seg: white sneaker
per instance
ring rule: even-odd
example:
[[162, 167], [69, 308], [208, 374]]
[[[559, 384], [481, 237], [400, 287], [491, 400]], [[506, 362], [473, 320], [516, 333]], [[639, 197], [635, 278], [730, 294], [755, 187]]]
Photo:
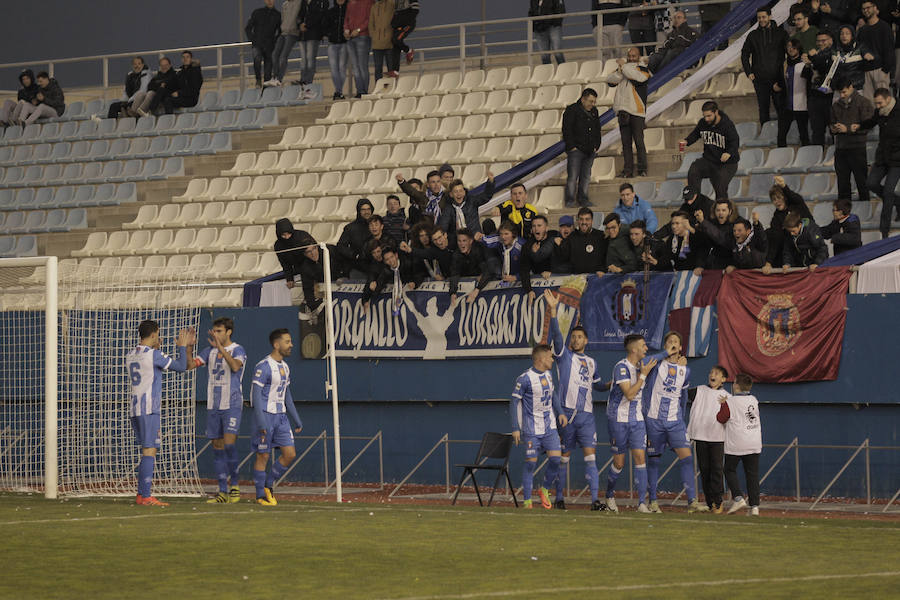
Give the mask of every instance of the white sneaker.
[[651, 512], [645, 503], [640, 503], [637, 508], [636, 511], [640, 513], [645, 513], [649, 514]]
[[750, 516], [759, 516], [759, 507], [757, 506], [753, 506], [755, 507], [751, 507], [750, 514]]
[[742, 509], [747, 507], [747, 501], [742, 497], [737, 501], [733, 502], [730, 508], [728, 509], [727, 514], [732, 514]]
[[101, 123], [101, 118], [99, 114], [93, 114], [92, 116], [91, 114], [90, 120], [94, 121], [96, 123]]
[[273, 78], [264, 82], [263, 82], [262, 86], [265, 87], [274, 87], [280, 85], [280, 83], [278, 79], [277, 78]]
[[619, 511], [614, 498], [607, 498], [606, 501], [607, 510], [614, 513], [618, 513]]

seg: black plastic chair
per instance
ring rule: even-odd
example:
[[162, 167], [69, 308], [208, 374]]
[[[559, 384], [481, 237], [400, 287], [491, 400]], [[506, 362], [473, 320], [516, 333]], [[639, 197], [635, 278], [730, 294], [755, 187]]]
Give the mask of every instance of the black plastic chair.
[[[504, 474], [516, 507], [519, 507], [508, 470], [509, 456], [513, 442], [512, 435], [494, 432], [486, 432], [483, 437], [474, 464], [458, 464], [454, 465], [464, 469], [452, 501], [454, 505], [467, 475], [471, 475], [473, 483], [480, 506], [484, 506], [475, 476], [475, 470], [487, 470], [498, 471], [488, 504], [490, 506], [501, 478]], [[487, 462], [488, 460], [501, 461], [503, 462]]]

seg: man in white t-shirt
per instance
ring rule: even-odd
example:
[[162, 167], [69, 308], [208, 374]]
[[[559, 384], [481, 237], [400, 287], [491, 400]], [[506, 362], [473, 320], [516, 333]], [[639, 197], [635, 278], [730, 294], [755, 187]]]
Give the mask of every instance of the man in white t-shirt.
[[759, 460], [761, 452], [761, 426], [757, 399], [749, 393], [752, 386], [752, 379], [747, 374], [737, 374], [732, 388], [733, 396], [718, 400], [721, 404], [717, 417], [718, 422], [725, 424], [725, 462], [724, 473], [734, 501], [727, 514], [731, 514], [749, 506], [742, 494], [737, 474], [738, 463], [743, 463], [750, 509], [750, 515], [759, 516]]
[[720, 409], [720, 403], [729, 397], [723, 386], [728, 376], [727, 370], [722, 365], [716, 365], [711, 369], [708, 379], [709, 385], [699, 385], [688, 393], [694, 393], [687, 430], [688, 437], [695, 442], [695, 452], [701, 477], [701, 483], [706, 503], [713, 513], [718, 514], [722, 513], [724, 443], [725, 439], [725, 426], [715, 418]]

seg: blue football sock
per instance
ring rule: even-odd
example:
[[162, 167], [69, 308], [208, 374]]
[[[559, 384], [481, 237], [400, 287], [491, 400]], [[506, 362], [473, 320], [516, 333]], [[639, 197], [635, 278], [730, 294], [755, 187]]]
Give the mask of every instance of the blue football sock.
[[219, 449], [213, 448], [214, 460], [214, 468], [218, 482], [220, 492], [227, 492], [227, 482], [228, 474], [226, 468], [226, 461], [224, 449]]
[[679, 465], [682, 481], [687, 493], [688, 501], [696, 500], [696, 493], [694, 480], [693, 459], [692, 455], [679, 460]]
[[280, 460], [275, 460], [268, 479], [267, 480], [266, 486], [274, 490], [275, 483], [284, 475], [288, 468], [281, 464]]
[[265, 493], [264, 489], [266, 484], [266, 470], [259, 470], [253, 469], [253, 478], [256, 490], [256, 498], [265, 498]]
[[543, 482], [542, 487], [549, 489], [552, 487], [554, 480], [560, 472], [561, 456], [548, 456], [548, 462]]
[[138, 495], [146, 498], [151, 496], [151, 489], [155, 460], [155, 456], [142, 455], [139, 465], [138, 474]]
[[534, 473], [536, 466], [536, 461], [528, 461], [526, 460], [524, 464], [523, 481], [523, 499], [527, 501], [531, 499], [532, 495], [533, 481]]
[[647, 481], [647, 472], [646, 465], [635, 465], [634, 469], [637, 491], [638, 491], [639, 503], [646, 503], [647, 489], [648, 482]]
[[237, 450], [235, 444], [226, 444], [224, 449], [230, 482], [231, 486], [237, 486], [239, 483], [239, 463]]
[[617, 468], [613, 465], [611, 465], [608, 471], [608, 476], [606, 498], [613, 498], [615, 495], [615, 491], [616, 483], [620, 474], [623, 469]]
[[556, 482], [556, 500], [560, 501], [564, 500], [564, 490], [567, 477], [569, 461], [569, 457], [561, 456], [560, 466]]
[[646, 469], [649, 491], [649, 498], [651, 502], [657, 500], [657, 493], [659, 474], [659, 467], [661, 460], [661, 456], [649, 456], [647, 459], [647, 464]]
[[596, 455], [585, 455], [585, 461], [586, 479], [588, 480], [592, 502], [598, 501], [599, 481], [599, 476], [596, 464]]

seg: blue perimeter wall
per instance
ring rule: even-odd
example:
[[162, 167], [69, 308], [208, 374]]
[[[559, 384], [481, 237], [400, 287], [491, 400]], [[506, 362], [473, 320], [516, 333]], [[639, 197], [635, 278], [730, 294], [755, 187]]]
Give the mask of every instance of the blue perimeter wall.
[[[479, 440], [486, 430], [509, 430], [508, 397], [515, 377], [530, 366], [527, 357], [503, 359], [450, 359], [446, 361], [338, 359], [341, 429], [343, 436], [371, 436], [382, 430], [385, 481], [398, 482], [446, 432], [452, 440]], [[762, 404], [763, 444], [787, 444], [796, 436], [801, 444], [858, 446], [867, 436], [872, 446], [900, 446], [900, 404], [891, 370], [896, 367], [899, 299], [896, 295], [850, 295], [839, 380], [799, 384], [757, 384], [753, 391]], [[324, 392], [325, 361], [301, 359], [299, 351], [299, 326], [295, 307], [203, 310], [200, 332], [208, 330], [214, 316], [232, 316], [236, 322], [234, 339], [245, 347], [251, 360], [244, 378], [244, 395], [248, 397], [253, 365], [268, 353], [267, 333], [278, 326], [291, 329], [296, 349], [288, 360], [292, 370], [292, 391], [304, 424], [304, 435], [314, 436], [325, 430], [332, 435], [332, 412]], [[848, 449], [800, 449], [800, 491], [803, 496], [817, 495], [853, 452]], [[900, 486], [900, 450], [871, 450], [872, 495], [889, 498]], [[865, 497], [865, 470], [862, 452], [829, 492], [833, 496]], [[777, 467], [762, 486], [763, 493], [788, 496], [795, 494], [793, 453]], [[373, 445], [345, 476], [346, 481], [378, 481], [378, 448]], [[323, 452], [320, 444], [293, 471], [289, 478], [302, 481], [323, 481]], [[410, 480], [415, 483], [445, 483], [444, 449], [438, 450]], [[703, 384], [718, 355], [717, 339], [714, 335], [709, 356], [690, 360], [692, 386]], [[598, 442], [608, 442], [605, 424], [605, 394], [595, 394]], [[476, 444], [451, 444], [450, 464], [474, 459]], [[591, 352], [602, 369], [610, 370], [623, 354], [614, 352]], [[346, 439], [342, 445], [345, 465], [366, 442]], [[761, 469], [764, 473], [781, 452], [781, 448], [764, 448]], [[212, 477], [211, 453], [207, 450], [200, 458], [201, 476]], [[202, 368], [198, 374], [198, 400], [205, 404], [206, 375]], [[674, 469], [661, 484], [661, 489], [680, 490]], [[573, 459], [572, 481], [575, 486], [583, 475], [580, 458]], [[252, 412], [245, 408], [242, 435], [249, 435], [252, 427]], [[512, 468], [517, 484], [521, 466], [521, 453], [514, 453]], [[198, 436], [205, 437], [205, 410], [198, 410]], [[309, 439], [296, 440], [299, 453], [311, 443]], [[249, 439], [240, 439], [241, 452], [249, 452]], [[450, 478], [454, 483], [459, 474], [451, 468]]]

